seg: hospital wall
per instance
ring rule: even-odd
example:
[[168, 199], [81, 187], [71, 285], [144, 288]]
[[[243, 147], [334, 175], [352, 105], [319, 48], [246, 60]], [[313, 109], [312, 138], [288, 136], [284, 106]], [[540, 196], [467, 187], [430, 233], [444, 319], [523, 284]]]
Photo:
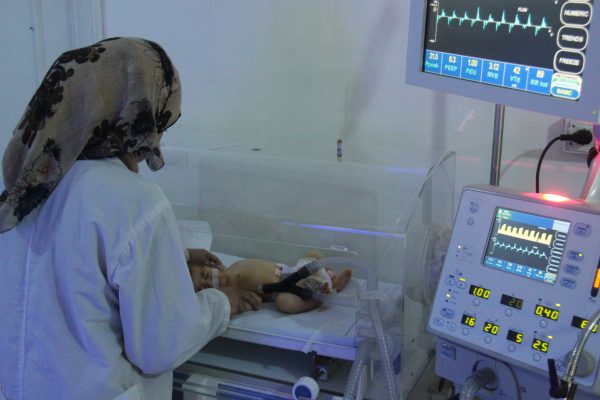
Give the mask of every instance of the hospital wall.
[[[410, 86], [404, 83], [406, 60], [409, 2], [405, 0], [191, 0], [163, 1], [125, 0], [33, 0], [20, 2], [1, 0], [0, 29], [4, 39], [0, 45], [0, 64], [3, 86], [0, 96], [0, 147], [4, 148], [28, 101], [52, 61], [64, 50], [88, 44], [103, 37], [118, 36], [140, 36], [157, 41], [166, 49], [179, 69], [183, 85], [183, 116], [167, 135], [187, 137], [192, 148], [206, 136], [219, 137], [222, 143], [246, 143], [259, 148], [275, 145], [286, 149], [289, 157], [335, 159], [337, 138], [342, 138], [353, 159], [365, 163], [402, 165], [406, 154], [426, 154], [430, 157], [450, 150], [457, 153], [457, 193], [465, 184], [489, 182], [494, 110], [493, 104]], [[560, 117], [507, 108], [506, 112], [500, 182], [502, 186], [532, 191], [534, 187], [535, 167], [541, 150], [550, 139], [561, 133], [564, 120]], [[543, 189], [577, 197], [587, 171], [584, 157], [563, 153], [557, 143], [547, 154], [541, 175]]]

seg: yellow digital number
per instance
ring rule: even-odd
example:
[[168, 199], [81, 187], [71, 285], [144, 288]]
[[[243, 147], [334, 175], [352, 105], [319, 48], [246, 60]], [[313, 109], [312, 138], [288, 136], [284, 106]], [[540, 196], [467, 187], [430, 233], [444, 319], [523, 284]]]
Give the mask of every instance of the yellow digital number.
[[523, 334], [521, 333], [517, 333], [516, 335], [515, 342], [520, 344], [521, 343], [522, 343], [523, 338]]
[[539, 339], [534, 339], [532, 346], [535, 350], [546, 353], [548, 350], [548, 346], [550, 345], [546, 342]]
[[[584, 319], [581, 323], [580, 328], [585, 330], [588, 325], [589, 321]], [[592, 333], [596, 333], [598, 329], [598, 324], [596, 324], [592, 330]]]
[[535, 315], [551, 319], [552, 320], [557, 320], [559, 316], [559, 311], [549, 308], [545, 307], [541, 305], [537, 305], [534, 311]]
[[470, 327], [474, 327], [476, 322], [476, 317], [473, 317], [466, 314], [464, 314], [461, 320], [461, 323], [465, 325]]
[[488, 322], [486, 322], [484, 326], [484, 331], [488, 333], [490, 333], [496, 336], [499, 330], [499, 326], [495, 324]]

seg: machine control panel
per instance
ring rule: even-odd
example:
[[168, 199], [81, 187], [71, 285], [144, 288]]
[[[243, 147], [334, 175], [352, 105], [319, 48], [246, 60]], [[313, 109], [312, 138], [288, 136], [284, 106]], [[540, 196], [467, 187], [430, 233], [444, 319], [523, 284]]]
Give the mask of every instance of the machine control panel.
[[[465, 187], [458, 209], [451, 239], [427, 328], [434, 334], [500, 360], [515, 364], [541, 374], [547, 374], [547, 358], [555, 359], [560, 373], [564, 372], [567, 356], [592, 315], [600, 308], [600, 210], [577, 200], [549, 201], [541, 194], [527, 194], [490, 186]], [[600, 337], [596, 327], [585, 348], [593, 360], [593, 372], [577, 377], [577, 383], [591, 387], [596, 379], [600, 357]]]

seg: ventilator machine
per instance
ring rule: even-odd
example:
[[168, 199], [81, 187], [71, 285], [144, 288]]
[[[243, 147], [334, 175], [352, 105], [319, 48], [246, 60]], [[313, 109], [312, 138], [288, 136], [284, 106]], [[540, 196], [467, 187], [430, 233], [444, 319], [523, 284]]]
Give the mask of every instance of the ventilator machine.
[[464, 188], [455, 218], [452, 233], [428, 322], [428, 331], [436, 336], [436, 374], [454, 383], [462, 399], [538, 400], [548, 398], [592, 400], [600, 397], [600, 337], [597, 324], [600, 317], [600, 207], [597, 189], [597, 156], [591, 163], [588, 177], [578, 200], [542, 193], [527, 193], [498, 187], [497, 172], [494, 157], [501, 147], [504, 105], [592, 122], [596, 149], [600, 140], [598, 125], [600, 98], [600, 19], [593, 13], [598, 11], [594, 1], [549, 1], [489, 2], [466, 0], [414, 0], [411, 5], [411, 26], [409, 36], [409, 53], [420, 62], [407, 66], [407, 81], [417, 85], [496, 103], [490, 185], [474, 185]]

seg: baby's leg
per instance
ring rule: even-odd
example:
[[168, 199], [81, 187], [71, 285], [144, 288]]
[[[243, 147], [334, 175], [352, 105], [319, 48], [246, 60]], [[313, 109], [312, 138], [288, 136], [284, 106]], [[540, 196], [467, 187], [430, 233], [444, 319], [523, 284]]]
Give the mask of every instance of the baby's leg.
[[352, 270], [348, 269], [343, 269], [340, 273], [336, 274], [332, 279], [332, 283], [334, 288], [339, 292], [347, 285], [350, 280], [352, 276]]
[[318, 301], [310, 299], [311, 300], [304, 300], [295, 294], [286, 292], [277, 294], [275, 300], [275, 305], [278, 311], [290, 314], [295, 314], [305, 312], [311, 310], [315, 308], [320, 304]]

